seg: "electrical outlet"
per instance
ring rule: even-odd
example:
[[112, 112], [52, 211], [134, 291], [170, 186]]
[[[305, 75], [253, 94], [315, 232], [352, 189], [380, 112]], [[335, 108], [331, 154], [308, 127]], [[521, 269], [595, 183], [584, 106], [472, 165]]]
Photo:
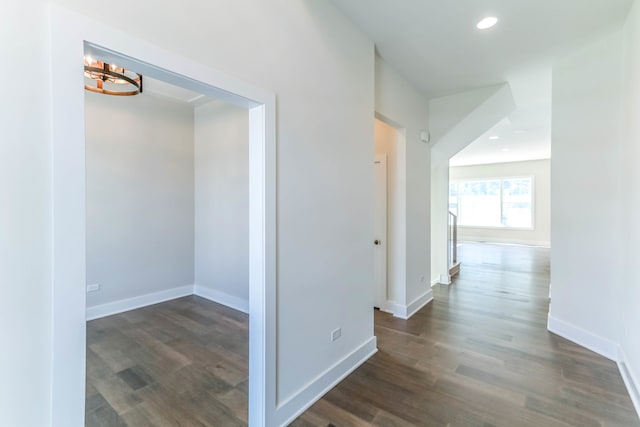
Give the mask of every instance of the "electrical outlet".
[[341, 328], [337, 328], [331, 332], [331, 340], [332, 342], [335, 341], [341, 337]]
[[92, 285], [87, 285], [87, 293], [99, 291], [100, 289], [100, 284], [90, 284]]

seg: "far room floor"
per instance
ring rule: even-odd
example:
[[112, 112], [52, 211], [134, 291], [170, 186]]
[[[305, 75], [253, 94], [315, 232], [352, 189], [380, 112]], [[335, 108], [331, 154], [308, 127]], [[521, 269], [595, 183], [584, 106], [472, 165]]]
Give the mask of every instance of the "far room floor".
[[248, 378], [248, 315], [196, 296], [189, 296], [163, 303], [87, 322], [87, 359], [86, 426], [204, 426], [247, 426]]

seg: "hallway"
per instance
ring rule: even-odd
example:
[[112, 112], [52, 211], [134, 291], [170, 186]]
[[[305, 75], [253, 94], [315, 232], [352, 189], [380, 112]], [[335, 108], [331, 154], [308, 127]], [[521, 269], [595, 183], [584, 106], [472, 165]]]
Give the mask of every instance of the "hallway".
[[548, 332], [546, 328], [549, 299], [549, 249], [532, 247], [467, 243], [458, 246], [463, 269], [450, 286], [434, 286], [434, 301], [406, 322], [375, 310], [375, 328], [379, 352], [294, 422], [292, 426], [412, 426], [593, 426], [640, 426], [640, 424], [615, 363]]

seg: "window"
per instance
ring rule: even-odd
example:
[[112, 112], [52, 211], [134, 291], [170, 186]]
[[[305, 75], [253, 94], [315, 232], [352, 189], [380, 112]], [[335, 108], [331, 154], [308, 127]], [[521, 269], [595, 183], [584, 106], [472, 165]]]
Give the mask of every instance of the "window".
[[449, 210], [458, 216], [458, 222], [459, 226], [480, 227], [513, 228], [533, 228], [533, 177], [519, 177], [515, 178], [503, 178], [476, 180], [463, 180], [451, 182], [449, 190]]

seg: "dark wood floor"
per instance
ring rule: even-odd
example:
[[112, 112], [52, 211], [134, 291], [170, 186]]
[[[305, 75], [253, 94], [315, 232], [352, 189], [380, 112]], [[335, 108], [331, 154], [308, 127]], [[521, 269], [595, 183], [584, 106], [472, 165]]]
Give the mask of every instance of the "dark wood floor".
[[247, 426], [248, 360], [248, 316], [244, 314], [195, 296], [192, 296], [88, 322], [87, 327], [87, 367], [86, 426], [191, 426], [210, 427]]
[[541, 248], [474, 244], [464, 244], [459, 248], [462, 270], [451, 286], [435, 286], [434, 291], [435, 300], [406, 322], [376, 310], [375, 315], [375, 333], [378, 338], [379, 352], [295, 421], [293, 426], [415, 426], [529, 426], [533, 427], [574, 426], [640, 426], [622, 380], [614, 363], [548, 332], [546, 328], [548, 308], [549, 250]]

